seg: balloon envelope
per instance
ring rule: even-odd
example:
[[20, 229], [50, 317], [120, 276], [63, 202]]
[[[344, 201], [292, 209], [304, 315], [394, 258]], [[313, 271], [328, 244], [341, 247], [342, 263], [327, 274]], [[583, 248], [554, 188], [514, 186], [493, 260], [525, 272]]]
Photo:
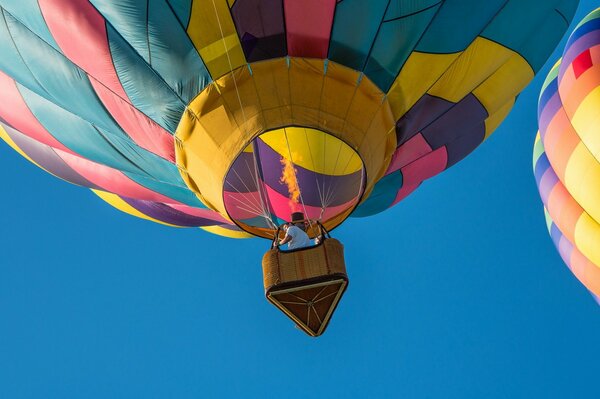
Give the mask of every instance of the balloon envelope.
[[558, 0], [482, 1], [294, 0], [118, 1], [96, 0], [4, 0], [0, 2], [0, 107], [1, 137], [31, 162], [65, 180], [91, 189], [105, 201], [127, 213], [172, 226], [197, 227], [230, 237], [269, 236], [275, 227], [297, 209], [333, 229], [349, 216], [369, 216], [391, 207], [416, 189], [422, 181], [457, 163], [488, 137], [507, 115], [519, 93], [538, 71], [568, 26], [578, 1]]
[[543, 86], [538, 105], [539, 133], [534, 146], [534, 171], [538, 187], [544, 206], [548, 228], [553, 241], [562, 258], [573, 273], [592, 293], [595, 299], [600, 295], [600, 180], [600, 67], [600, 8], [584, 18], [573, 31], [564, 50], [562, 59], [551, 70]]

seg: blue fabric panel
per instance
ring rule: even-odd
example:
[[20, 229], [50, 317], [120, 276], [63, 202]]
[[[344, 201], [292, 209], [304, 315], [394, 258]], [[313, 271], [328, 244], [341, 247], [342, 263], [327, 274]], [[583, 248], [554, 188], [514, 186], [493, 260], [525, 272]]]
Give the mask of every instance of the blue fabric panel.
[[388, 91], [406, 60], [418, 42], [424, 31], [439, 8], [439, 3], [432, 6], [425, 3], [422, 11], [407, 10], [408, 13], [397, 16], [389, 11], [396, 11], [397, 6], [389, 8], [378, 34], [372, 49], [364, 71], [367, 76], [384, 92]]
[[167, 2], [170, 6], [177, 17], [181, 24], [184, 28], [186, 31], [188, 26], [191, 13], [192, 0], [167, 0]]
[[383, 19], [389, 0], [344, 0], [336, 5], [330, 42], [328, 58], [334, 61], [359, 71], [362, 71], [381, 22]]
[[537, 161], [535, 166], [534, 169], [534, 174], [536, 181], [538, 188], [539, 186], [542, 178], [545, 173], [551, 166], [545, 152], [544, 152]]
[[151, 69], [156, 73], [154, 80], [162, 79], [186, 105], [211, 81], [209, 73], [187, 34], [185, 25], [181, 23], [168, 3], [161, 1], [151, 1], [121, 0], [117, 2], [105, 0], [93, 0], [92, 2], [113, 28], [111, 38], [116, 31], [135, 51], [127, 54], [132, 57], [140, 58], [137, 67]]
[[542, 92], [538, 101], [538, 116], [545, 107], [549, 100], [555, 95], [558, 90], [558, 79], [554, 78], [547, 86], [543, 92]]
[[[26, 50], [19, 53], [24, 63], [35, 79], [39, 83], [29, 88], [50, 101], [88, 121], [113, 133], [126, 137], [126, 135], [105, 108], [97, 96], [90, 82], [86, 73], [76, 66], [62, 54], [51, 47], [16, 20], [7, 19], [8, 25], [11, 32], [15, 45], [19, 48]], [[41, 84], [44, 90], [38, 90]]]
[[484, 29], [502, 7], [507, 0], [448, 0], [443, 2], [437, 14], [420, 41], [416, 48], [417, 51], [428, 53], [454, 53], [464, 50]]
[[12, 34], [9, 30], [7, 23], [13, 25], [17, 23], [11, 16], [3, 11], [0, 20], [0, 69], [15, 80], [21, 82], [26, 86], [39, 93], [45, 93], [44, 89], [35, 78], [27, 66], [23, 61], [12, 39]]
[[[562, 36], [574, 14], [578, 1], [548, 0], [541, 2], [537, 0], [525, 0], [523, 1], [510, 1], [484, 31], [481, 36], [501, 44], [521, 54], [536, 72], [541, 68], [547, 59], [548, 55], [554, 48]], [[562, 5], [562, 12], [558, 12], [555, 8]]]
[[600, 19], [597, 17], [588, 21], [572, 32], [571, 36], [570, 36], [567, 44], [564, 48], [567, 49], [576, 41], [583, 36], [595, 30], [599, 29], [600, 25]]
[[382, 212], [391, 206], [395, 199], [398, 191], [402, 187], [403, 181], [403, 177], [401, 171], [397, 171], [385, 176], [377, 182], [369, 197], [350, 215], [353, 217], [364, 217], [373, 215]]
[[146, 63], [123, 39], [112, 27], [107, 27], [110, 47], [116, 72], [125, 91], [134, 106], [169, 132], [174, 133], [185, 108], [186, 104], [163, 80], [158, 77], [155, 71], [149, 68]]
[[58, 51], [61, 51], [50, 32], [44, 19], [38, 4], [38, 0], [2, 0], [0, 6], [9, 13], [22, 24], [24, 25], [48, 44]]

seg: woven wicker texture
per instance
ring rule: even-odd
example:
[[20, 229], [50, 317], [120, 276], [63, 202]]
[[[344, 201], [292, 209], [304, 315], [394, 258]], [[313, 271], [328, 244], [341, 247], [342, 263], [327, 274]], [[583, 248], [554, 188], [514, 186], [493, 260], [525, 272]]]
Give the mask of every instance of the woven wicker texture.
[[267, 290], [275, 285], [296, 281], [339, 273], [346, 274], [343, 252], [343, 245], [336, 239], [328, 238], [321, 245], [291, 252], [284, 252], [277, 249], [271, 249], [264, 255], [262, 263], [264, 284], [265, 290]]

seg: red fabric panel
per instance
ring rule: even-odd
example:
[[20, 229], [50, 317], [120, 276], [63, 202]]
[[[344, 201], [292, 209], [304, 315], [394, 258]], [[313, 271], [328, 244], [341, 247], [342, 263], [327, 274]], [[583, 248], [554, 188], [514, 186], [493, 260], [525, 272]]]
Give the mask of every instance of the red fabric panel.
[[575, 58], [572, 64], [574, 73], [576, 78], [577, 78], [587, 70], [593, 65], [591, 55], [589, 49], [588, 49]]
[[284, 8], [286, 28], [288, 55], [298, 57], [318, 58], [323, 59], [327, 58], [331, 30], [332, 26], [336, 0], [284, 0]]

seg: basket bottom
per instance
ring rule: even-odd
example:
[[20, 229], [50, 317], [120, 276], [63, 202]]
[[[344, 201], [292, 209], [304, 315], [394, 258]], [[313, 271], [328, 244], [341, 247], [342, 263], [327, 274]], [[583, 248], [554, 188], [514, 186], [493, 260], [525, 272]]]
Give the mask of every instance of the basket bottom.
[[289, 317], [298, 327], [311, 336], [315, 337], [321, 335], [325, 330], [348, 284], [347, 275], [340, 273], [335, 274], [275, 285], [269, 288], [266, 294], [267, 299]]

